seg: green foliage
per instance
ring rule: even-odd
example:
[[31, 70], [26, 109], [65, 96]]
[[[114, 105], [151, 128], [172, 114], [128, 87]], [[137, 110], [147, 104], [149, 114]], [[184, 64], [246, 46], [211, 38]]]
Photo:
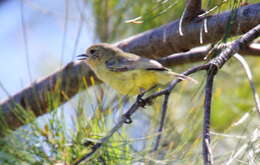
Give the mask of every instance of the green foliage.
[[[11, 164], [14, 165], [49, 164], [62, 163], [71, 164], [91, 150], [91, 145], [83, 145], [90, 142], [96, 143], [100, 137], [105, 135], [113, 124], [111, 107], [104, 107], [105, 98], [96, 97], [92, 95], [90, 96], [86, 91], [86, 93], [80, 97], [85, 100], [84, 102], [80, 101], [76, 105], [74, 112], [74, 108], [65, 110], [64, 108], [58, 109], [40, 118], [23, 128], [21, 128], [14, 133], [9, 135], [4, 138], [0, 139], [0, 164], [7, 165]], [[119, 133], [111, 138], [108, 143], [104, 145], [97, 155], [90, 160], [89, 164], [99, 164], [103, 161], [110, 164], [120, 164], [124, 161], [124, 164], [132, 159], [129, 155], [130, 149], [129, 144], [125, 142], [127, 138], [124, 128], [122, 128]], [[28, 111], [23, 110], [23, 118], [26, 118], [31, 121], [35, 120], [35, 117]], [[59, 97], [51, 97], [49, 102], [50, 108], [53, 107], [53, 103], [58, 101]], [[85, 102], [91, 97], [93, 102]], [[86, 107], [86, 103], [90, 105]], [[122, 142], [118, 142], [119, 139]], [[110, 118], [107, 116], [111, 115]]]
[[[167, 1], [163, 0], [155, 1], [147, 0], [143, 0], [141, 6], [139, 1], [125, 0], [121, 1], [117, 0], [92, 0], [91, 2], [94, 7], [94, 14], [96, 22], [95, 21], [96, 27], [95, 27], [99, 40], [102, 42], [112, 42], [132, 35], [161, 25], [173, 20], [177, 19], [181, 14], [182, 9], [184, 6], [185, 1], [179, 1], [171, 0]], [[140, 22], [142, 23], [138, 24], [126, 23], [127, 20], [133, 19], [141, 16]]]

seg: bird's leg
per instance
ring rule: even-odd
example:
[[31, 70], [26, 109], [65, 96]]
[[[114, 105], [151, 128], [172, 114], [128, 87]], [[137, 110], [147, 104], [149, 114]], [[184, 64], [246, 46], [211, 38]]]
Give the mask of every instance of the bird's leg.
[[145, 102], [143, 98], [141, 97], [146, 93], [144, 92], [142, 93], [138, 95], [137, 94], [137, 99], [136, 100], [140, 106], [144, 108], [146, 103]]
[[[137, 95], [136, 101], [141, 107], [145, 107], [145, 103], [146, 104], [144, 100], [142, 98], [146, 91], [143, 90], [145, 89], [139, 89], [143, 91], [141, 93]], [[127, 124], [131, 124], [132, 122], [132, 120], [129, 114], [125, 113], [127, 114], [124, 114], [125, 119], [124, 123]]]
[[140, 93], [137, 97], [137, 101], [144, 109], [146, 104], [151, 105], [152, 103], [152, 101], [151, 100], [147, 100], [146, 103], [142, 98], [144, 95], [146, 93], [153, 90], [153, 89], [157, 87], [157, 85], [155, 85], [153, 86], [147, 90], [146, 90], [142, 88], [140, 88]]
[[[143, 89], [145, 88], [140, 88], [140, 94], [137, 95], [136, 101], [141, 107], [145, 108], [145, 106], [146, 104], [151, 105], [152, 103], [152, 101], [150, 100], [145, 100], [142, 98], [145, 94], [146, 93], [152, 90], [158, 86], [156, 85], [152, 87], [147, 90]], [[124, 115], [126, 120], [125, 119], [124, 123], [129, 124], [133, 123], [132, 122], [132, 120], [129, 114], [126, 114]]]
[[141, 98], [145, 95], [144, 94], [149, 90], [146, 91], [144, 88], [140, 88], [140, 94], [138, 94], [136, 100], [139, 105], [144, 108], [146, 103], [145, 103], [144, 99]]

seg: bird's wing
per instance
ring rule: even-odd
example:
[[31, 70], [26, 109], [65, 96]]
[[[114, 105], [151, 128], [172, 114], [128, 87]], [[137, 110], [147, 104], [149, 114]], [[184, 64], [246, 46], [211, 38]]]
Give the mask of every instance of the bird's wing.
[[158, 62], [154, 60], [141, 57], [138, 56], [133, 54], [127, 53], [123, 56], [117, 56], [117, 58], [112, 58], [106, 61], [106, 67], [111, 71], [118, 72], [122, 72], [139, 69], [147, 70], [162, 71], [169, 71], [166, 73], [169, 73], [174, 76], [178, 77], [180, 79], [184, 79], [189, 80], [193, 82], [197, 83], [197, 81], [189, 77], [182, 74], [177, 73], [173, 72], [167, 68], [163, 66]]
[[106, 66], [109, 70], [117, 72], [121, 72], [126, 71], [137, 69], [154, 70], [159, 70], [163, 71], [168, 69], [164, 67], [160, 64], [160, 63], [154, 60], [141, 57], [137, 56], [133, 54], [125, 54], [125, 56], [117, 56], [117, 58], [112, 58], [106, 61]]

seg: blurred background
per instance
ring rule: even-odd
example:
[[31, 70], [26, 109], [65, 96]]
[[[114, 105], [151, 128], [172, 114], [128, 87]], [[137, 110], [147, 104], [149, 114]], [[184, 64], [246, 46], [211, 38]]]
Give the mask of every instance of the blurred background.
[[[102, 42], [116, 42], [136, 34], [180, 18], [186, 1], [178, 0], [144, 0], [140, 1], [124, 0], [0, 0], [0, 18], [1, 22], [0, 35], [0, 100], [6, 99], [8, 95], [12, 95], [34, 82], [64, 66], [69, 62], [75, 60], [76, 55], [81, 53], [93, 43]], [[44, 116], [31, 127], [21, 131], [29, 131], [29, 143], [24, 136], [14, 137], [0, 152], [0, 164], [18, 164], [22, 162], [26, 164], [52, 164], [60, 162], [71, 163], [86, 153], [86, 149], [82, 145], [82, 141], [87, 138], [96, 140], [103, 136], [114, 124], [119, 115], [133, 102], [135, 98], [123, 98], [117, 95], [115, 91], [105, 85], [85, 90], [52, 113]], [[161, 99], [157, 100], [154, 105], [134, 115], [135, 122], [119, 132], [101, 152], [104, 156], [96, 156], [97, 159], [91, 161], [92, 164], [102, 164], [103, 159], [110, 164], [128, 164], [149, 162], [165, 164], [201, 164], [201, 129], [203, 106], [205, 78], [205, 73], [199, 73], [194, 76], [202, 85], [195, 86], [185, 83], [179, 86], [171, 96], [166, 124], [161, 147], [159, 151], [154, 153], [150, 152], [159, 122]], [[246, 145], [238, 160], [247, 162], [251, 159], [259, 164], [259, 144], [255, 142], [249, 142], [251, 137], [258, 137], [260, 123], [254, 110], [254, 102], [247, 78], [238, 61], [233, 58], [219, 73], [216, 79], [213, 100], [212, 124], [213, 148], [217, 163], [227, 163], [232, 155], [239, 152], [240, 146]], [[212, 14], [220, 13], [225, 10], [235, 9], [246, 3], [257, 3], [259, 0], [241, 0], [235, 1], [213, 0], [203, 0], [203, 9], [208, 10], [216, 7]], [[258, 93], [260, 90], [260, 62], [254, 57], [245, 57], [251, 67]], [[180, 72], [199, 63], [174, 67], [174, 71]], [[126, 23], [126, 21], [139, 17], [139, 24]], [[18, 150], [22, 152], [18, 154], [13, 154]], [[255, 148], [247, 146], [254, 144]], [[238, 164], [239, 161], [234, 161], [233, 164]], [[235, 38], [228, 38], [231, 42]], [[27, 153], [30, 149], [33, 153]], [[120, 154], [120, 158], [115, 156]]]
[[[74, 60], [75, 55], [84, 52], [87, 47], [94, 42], [94, 19], [93, 19], [90, 6], [87, 7], [82, 1], [72, 1], [66, 0], [48, 1], [42, 0], [38, 1], [24, 0], [5, 0], [7, 1], [2, 0], [0, 4], [0, 17], [1, 21], [0, 38], [0, 48], [1, 52], [0, 61], [0, 78], [3, 88], [0, 88], [0, 100], [8, 96], [3, 90], [4, 89], [11, 95], [17, 92], [27, 86], [34, 81], [53, 72], [66, 64], [70, 61]], [[84, 20], [80, 16], [80, 14], [84, 15]]]

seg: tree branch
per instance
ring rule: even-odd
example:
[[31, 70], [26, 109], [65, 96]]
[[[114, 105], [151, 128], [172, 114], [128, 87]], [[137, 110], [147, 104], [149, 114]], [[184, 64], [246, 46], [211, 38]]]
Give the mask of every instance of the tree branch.
[[[189, 51], [180, 53], [176, 53], [166, 57], [163, 57], [157, 60], [159, 62], [165, 66], [173, 66], [178, 65], [191, 63], [203, 61], [205, 56], [207, 56], [210, 51], [213, 48], [210, 46], [203, 46], [198, 48], [197, 48]], [[260, 56], [260, 44], [255, 44], [254, 42], [254, 44], [247, 46], [246, 46], [237, 52], [240, 54], [246, 56]], [[228, 45], [230, 44], [225, 44]]]
[[170, 93], [165, 93], [164, 97], [164, 101], [162, 106], [161, 117], [159, 125], [158, 132], [159, 133], [156, 139], [155, 145], [153, 151], [156, 151], [158, 149], [160, 142], [160, 141], [162, 134], [163, 130], [166, 117], [168, 102], [169, 97]]
[[259, 24], [248, 32], [238, 39], [234, 41], [221, 52], [220, 55], [213, 59], [209, 62], [210, 67], [209, 68], [207, 77], [207, 81], [205, 89], [205, 99], [204, 108], [205, 112], [204, 113], [203, 138], [202, 142], [203, 150], [204, 165], [211, 165], [213, 164], [213, 160], [212, 155], [210, 148], [210, 114], [211, 108], [212, 90], [214, 77], [218, 70], [219, 69], [236, 53], [244, 47], [247, 47], [249, 44], [251, 42], [259, 36], [260, 36], [260, 24]]
[[260, 116], [260, 103], [259, 96], [256, 89], [253, 79], [253, 76], [249, 66], [245, 59], [240, 55], [239, 54], [235, 54], [234, 56], [240, 63], [244, 69], [247, 75], [248, 80], [252, 91], [253, 97], [254, 98], [256, 111], [258, 112], [259, 118]]
[[[24, 109], [33, 111], [36, 116], [39, 116], [49, 111], [50, 108], [47, 95], [51, 94], [57, 96], [60, 102], [51, 106], [52, 109], [65, 102], [79, 92], [83, 88], [89, 87], [81, 84], [82, 80], [86, 79], [88, 86], [92, 85], [91, 80], [93, 76], [96, 81], [95, 76], [86, 64], [83, 63], [71, 62], [63, 68], [41, 80], [34, 83], [25, 89], [8, 98], [0, 103], [1, 120], [11, 129], [15, 129], [26, 123], [20, 120], [19, 112], [21, 108]], [[200, 28], [204, 21], [192, 22], [184, 26], [183, 27], [183, 36], [179, 36], [178, 29], [179, 22], [178, 20], [146, 32], [142, 33], [114, 44], [125, 51], [134, 53], [145, 57], [157, 59], [178, 52], [182, 52], [201, 45], [199, 37]], [[230, 33], [230, 36], [234, 36], [242, 34], [260, 23], [260, 3], [242, 7], [237, 10], [237, 16], [233, 23], [238, 26], [232, 26]], [[220, 14], [214, 15], [207, 18], [207, 25], [208, 33], [205, 33], [203, 37], [204, 43], [202, 44], [213, 43], [219, 40], [224, 36], [229, 18], [233, 11], [228, 11]], [[3, 134], [3, 130], [0, 126], [0, 134]], [[178, 63], [183, 64], [182, 59]]]
[[[180, 36], [178, 30], [179, 24], [178, 20], [162, 26], [158, 28], [136, 35], [120, 42], [116, 43], [117, 46], [125, 51], [134, 53], [141, 56], [157, 59], [175, 53], [188, 51], [192, 48], [206, 44], [213, 43], [217, 42], [222, 39], [226, 32], [226, 27], [230, 20], [231, 15], [235, 11], [229, 11], [207, 17], [207, 31], [209, 32], [203, 34], [203, 38], [204, 42], [202, 45], [200, 42], [200, 35], [201, 26], [204, 25], [204, 21], [192, 22], [182, 27], [184, 36]], [[240, 35], [248, 31], [260, 23], [260, 3], [255, 4], [242, 7], [236, 10], [237, 17], [233, 20], [234, 27], [233, 25], [230, 30], [229, 36], [233, 36]]]
[[209, 68], [207, 76], [207, 82], [205, 88], [205, 95], [204, 110], [204, 114], [203, 131], [203, 135], [202, 146], [203, 152], [202, 150], [204, 161], [204, 165], [211, 165], [213, 164], [213, 160], [211, 151], [210, 146], [210, 118], [211, 110], [212, 92], [214, 78], [216, 74], [218, 69], [217, 67], [213, 65]]

